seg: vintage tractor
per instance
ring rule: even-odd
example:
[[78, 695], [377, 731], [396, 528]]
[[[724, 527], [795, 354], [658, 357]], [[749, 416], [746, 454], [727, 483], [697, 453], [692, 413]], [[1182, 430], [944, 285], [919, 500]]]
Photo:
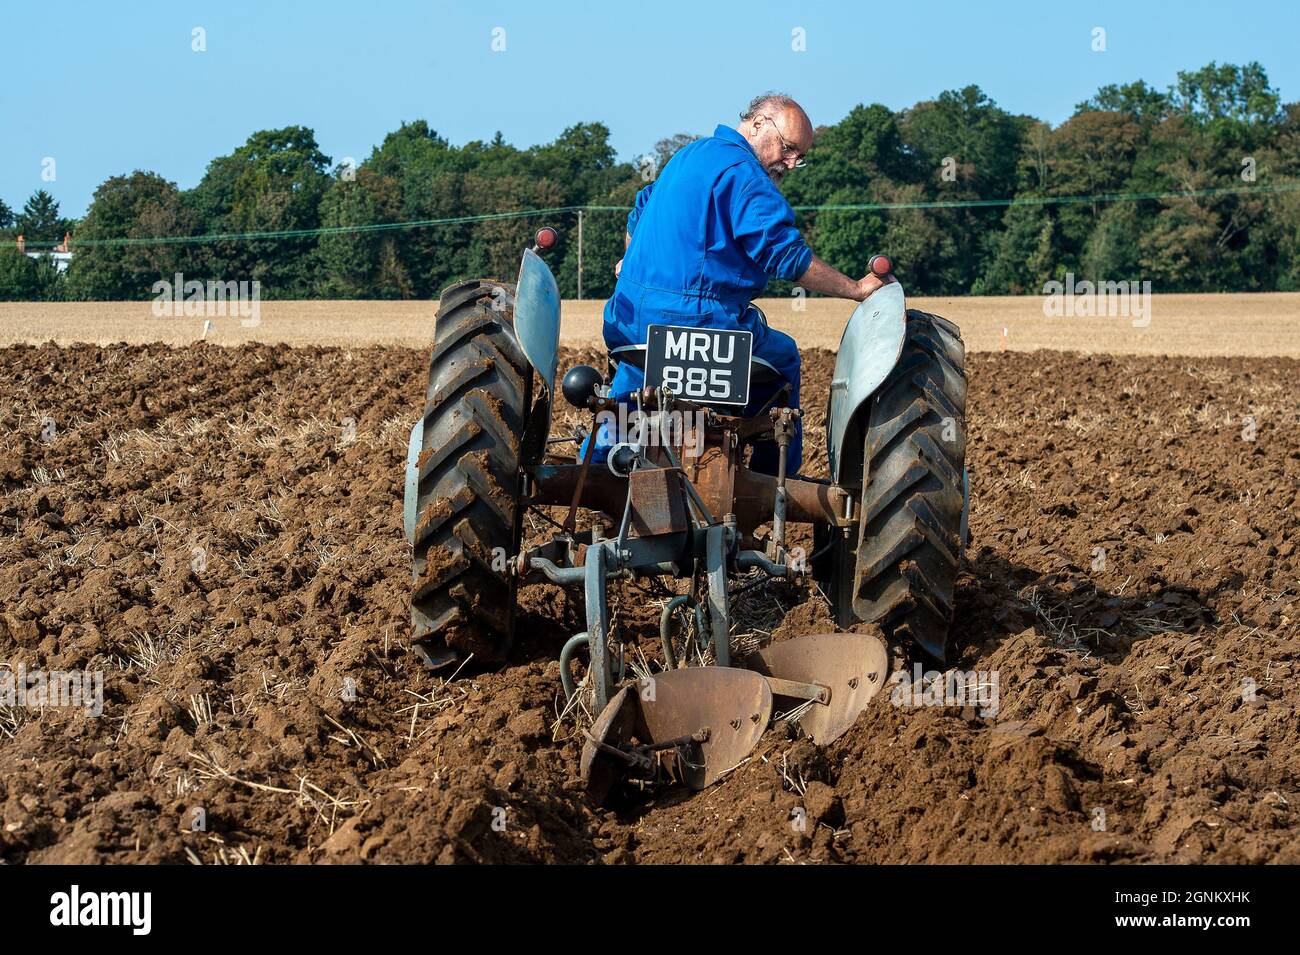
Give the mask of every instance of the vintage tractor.
[[[513, 637], [517, 588], [543, 581], [582, 590], [587, 629], [571, 638], [560, 653], [566, 696], [577, 692], [574, 655], [584, 647], [589, 661], [582, 688], [595, 707], [581, 766], [592, 797], [603, 801], [619, 781], [675, 780], [700, 789], [740, 762], [766, 730], [778, 699], [804, 733], [823, 744], [844, 732], [886, 682], [891, 660], [883, 642], [870, 634], [839, 632], [793, 638], [740, 654], [732, 644], [728, 586], [761, 578], [818, 582], [842, 631], [864, 621], [878, 623], [893, 640], [932, 659], [944, 659], [968, 511], [964, 424], [964, 349], [957, 327], [941, 317], [906, 309], [901, 284], [887, 283], [854, 309], [839, 346], [826, 421], [829, 473], [826, 478], [787, 475], [784, 454], [800, 411], [782, 406], [783, 389], [756, 415], [740, 417], [751, 387], [775, 372], [750, 356], [749, 331], [653, 326], [646, 345], [614, 351], [609, 364], [632, 361], [645, 370], [644, 387], [625, 402], [612, 401], [602, 373], [582, 365], [565, 374], [561, 392], [592, 424], [574, 434], [551, 437], [561, 303], [555, 279], [539, 253], [555, 246], [556, 232], [545, 227], [524, 254], [517, 284], [470, 280], [451, 286], [441, 296], [422, 416], [410, 434], [403, 517], [413, 549], [412, 642], [429, 667], [452, 668], [472, 654], [480, 663], [503, 660]], [[606, 593], [612, 581], [650, 575], [686, 581], [662, 610], [660, 671], [628, 679], [621, 633], [611, 627]], [[556, 509], [551, 540], [523, 549], [521, 532], [526, 509]], [[748, 451], [761, 440], [775, 442], [782, 453], [777, 475], [759, 473], [748, 467]], [[583, 439], [603, 425], [617, 438], [603, 462], [592, 463], [597, 441]], [[787, 544], [791, 524], [813, 525], [812, 554]], [[883, 277], [892, 271], [887, 257], [875, 256], [870, 267]], [[578, 527], [580, 508], [607, 518]], [[675, 632], [684, 617], [686, 642]]]

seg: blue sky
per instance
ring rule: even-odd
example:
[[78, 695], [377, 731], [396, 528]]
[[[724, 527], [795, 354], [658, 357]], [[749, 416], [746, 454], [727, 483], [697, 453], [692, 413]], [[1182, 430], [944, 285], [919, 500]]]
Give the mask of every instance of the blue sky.
[[[520, 147], [550, 140], [566, 126], [584, 120], [605, 122], [622, 159], [631, 159], [674, 131], [708, 132], [719, 122], [731, 122], [754, 92], [777, 88], [798, 97], [817, 123], [835, 122], [859, 102], [881, 102], [895, 110], [973, 82], [1006, 109], [1058, 123], [1102, 84], [1142, 79], [1161, 88], [1206, 62], [1261, 62], [1286, 102], [1300, 99], [1300, 3], [1167, 2], [1009, 3], [931, 0], [920, 3], [659, 1], [651, 2], [505, 2], [277, 0], [74, 0], [53, 4], [0, 0], [8, 81], [0, 87], [0, 196], [16, 210], [37, 187], [52, 191], [66, 215], [81, 215], [104, 178], [141, 167], [192, 188], [212, 158], [232, 151], [255, 130], [297, 124], [313, 127], [323, 151], [337, 162], [350, 155], [360, 161], [401, 121], [423, 118], [454, 143], [489, 138], [498, 130]], [[1106, 29], [1106, 52], [1092, 52], [1092, 29]], [[191, 50], [194, 27], [206, 30], [206, 53]], [[491, 50], [495, 27], [505, 28], [505, 51]], [[792, 51], [793, 29], [804, 29], [806, 51]], [[42, 180], [44, 158], [55, 159], [55, 181]]]

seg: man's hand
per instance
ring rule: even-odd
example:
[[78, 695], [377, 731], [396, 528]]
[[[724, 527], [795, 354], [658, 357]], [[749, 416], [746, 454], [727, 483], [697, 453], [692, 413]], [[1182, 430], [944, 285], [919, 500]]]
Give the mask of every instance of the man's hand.
[[616, 278], [620, 276], [623, 259], [621, 257], [616, 263], [615, 268], [615, 272]]
[[874, 273], [870, 272], [857, 283], [858, 293], [856, 297], [856, 301], [863, 301], [876, 290], [886, 285], [898, 281], [891, 272], [886, 278], [882, 279]]

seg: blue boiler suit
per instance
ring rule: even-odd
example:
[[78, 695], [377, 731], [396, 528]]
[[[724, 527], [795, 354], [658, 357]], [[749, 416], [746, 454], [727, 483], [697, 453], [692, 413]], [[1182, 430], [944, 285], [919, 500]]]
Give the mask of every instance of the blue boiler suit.
[[[792, 337], [768, 327], [749, 303], [764, 290], [770, 276], [793, 281], [806, 271], [814, 255], [794, 225], [794, 213], [741, 133], [721, 124], [711, 137], [700, 139], [681, 149], [662, 171], [657, 180], [641, 189], [627, 218], [627, 231], [631, 236], [616, 287], [604, 310], [604, 339], [609, 348], [646, 343], [649, 325], [658, 324], [750, 330], [753, 334], [753, 354], [771, 364], [793, 386], [788, 406], [799, 407], [800, 355]], [[622, 400], [644, 385], [643, 371], [623, 362], [611, 382], [611, 397]], [[763, 473], [776, 474], [779, 448], [772, 441], [755, 445], [750, 466]], [[782, 384], [752, 387], [747, 414], [756, 413]], [[802, 431], [798, 427], [788, 449], [787, 473], [796, 474], [802, 461]]]

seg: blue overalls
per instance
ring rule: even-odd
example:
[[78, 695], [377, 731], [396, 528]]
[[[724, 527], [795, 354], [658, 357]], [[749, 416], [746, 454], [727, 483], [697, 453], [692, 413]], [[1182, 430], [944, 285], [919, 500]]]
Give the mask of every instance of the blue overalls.
[[[625, 226], [632, 239], [624, 257], [619, 279], [604, 311], [604, 338], [608, 348], [646, 343], [648, 325], [659, 324], [745, 329], [753, 332], [753, 355], [770, 363], [793, 388], [786, 406], [799, 407], [800, 356], [793, 338], [768, 327], [749, 302], [764, 290], [770, 276], [794, 281], [807, 270], [813, 254], [794, 225], [794, 213], [741, 133], [721, 124], [711, 137], [700, 139], [679, 150], [654, 182], [640, 190]], [[643, 371], [624, 361], [611, 381], [611, 398], [624, 399], [643, 386]], [[750, 465], [755, 471], [776, 474], [778, 448], [772, 441], [755, 445]], [[753, 387], [745, 414], [755, 414], [783, 383]], [[787, 473], [796, 474], [802, 461], [802, 432], [797, 428], [787, 452]], [[598, 436], [596, 455], [601, 456], [610, 435]]]

